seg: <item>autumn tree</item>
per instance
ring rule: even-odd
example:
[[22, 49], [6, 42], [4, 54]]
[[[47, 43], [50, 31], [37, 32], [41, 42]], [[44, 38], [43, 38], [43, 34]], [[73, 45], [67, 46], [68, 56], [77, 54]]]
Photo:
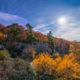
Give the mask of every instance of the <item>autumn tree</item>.
[[40, 32], [34, 32], [34, 34], [38, 39], [38, 41], [47, 42], [48, 42], [48, 37]]
[[26, 32], [23, 26], [19, 25], [16, 23], [13, 24], [8, 26], [7, 25], [8, 31], [8, 38], [6, 38], [12, 41], [23, 41], [26, 37]]
[[3, 43], [6, 37], [6, 35], [4, 33], [0, 32], [0, 43]]
[[4, 25], [0, 24], [0, 43], [4, 43], [6, 39], [7, 32], [8, 30]]
[[7, 26], [8, 30], [8, 38], [7, 39], [11, 41], [15, 41], [16, 39], [17, 33], [17, 29], [15, 28], [19, 25], [17, 23], [13, 23], [15, 24], [9, 25]]
[[5, 25], [0, 24], [0, 32], [4, 33], [2, 34], [7, 34], [8, 29], [4, 26]]
[[69, 41], [57, 38], [54, 38], [56, 43], [56, 51], [60, 53], [61, 54], [65, 54], [70, 53], [69, 48], [70, 50], [70, 42]]

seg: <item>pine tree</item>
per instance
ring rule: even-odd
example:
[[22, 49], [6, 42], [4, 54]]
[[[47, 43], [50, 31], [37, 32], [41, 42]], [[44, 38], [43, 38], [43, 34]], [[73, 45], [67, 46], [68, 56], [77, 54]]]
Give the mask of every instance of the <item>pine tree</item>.
[[26, 24], [27, 28], [30, 32], [33, 37], [33, 28], [30, 24]]
[[48, 34], [47, 33], [49, 43], [52, 50], [52, 53], [56, 52], [55, 51], [55, 41], [53, 37], [52, 36], [52, 32], [50, 30]]
[[38, 40], [38, 38], [34, 36], [33, 29], [33, 28], [30, 24], [26, 24], [26, 26], [29, 32], [30, 32], [30, 36], [28, 37], [27, 42], [28, 42], [32, 43], [30, 42], [34, 41]]

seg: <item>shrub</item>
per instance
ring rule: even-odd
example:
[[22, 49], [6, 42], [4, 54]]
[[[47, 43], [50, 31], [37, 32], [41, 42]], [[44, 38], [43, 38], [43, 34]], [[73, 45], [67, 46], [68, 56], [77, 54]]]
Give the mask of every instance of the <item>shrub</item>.
[[10, 56], [7, 50], [5, 48], [4, 50], [0, 50], [0, 60], [5, 60], [9, 59]]
[[[46, 77], [48, 77], [52, 78], [52, 77], [55, 78], [59, 80], [71, 80], [69, 79], [76, 80], [74, 79], [80, 80], [80, 65], [76, 60], [73, 54], [74, 53], [67, 54], [69, 55], [65, 55], [62, 57], [59, 56], [55, 59], [52, 58], [48, 55], [50, 54], [46, 54], [42, 53], [43, 54], [39, 54], [39, 56], [33, 60], [33, 69], [37, 72], [39, 73], [36, 75], [41, 75], [37, 78], [40, 78], [37, 80], [41, 80], [39, 79], [44, 80], [46, 79], [42, 79], [45, 78], [45, 75], [49, 75]], [[51, 74], [51, 77], [50, 76]], [[43, 75], [43, 78], [42, 77]]]
[[21, 59], [17, 58], [14, 62], [15, 62], [14, 65], [13, 69], [12, 70], [9, 75], [9, 80], [34, 80], [34, 74], [29, 64], [30, 63], [28, 63], [25, 61]]
[[[2, 76], [3, 74], [2, 78], [5, 78], [4, 79], [5, 80], [35, 80], [35, 75], [32, 69], [29, 64], [30, 63], [28, 63], [22, 59], [18, 58], [10, 60], [9, 60], [2, 62], [2, 66], [4, 74], [3, 72]], [[2, 80], [3, 80], [3, 79], [2, 79]]]
[[54, 79], [53, 75], [45, 74], [41, 72], [38, 71], [36, 76], [36, 80], [53, 80]]
[[80, 66], [79, 68], [80, 64], [78, 63], [77, 63], [75, 58], [73, 54], [72, 53], [68, 55], [63, 55], [65, 56], [61, 59], [62, 58], [57, 58], [56, 61], [57, 65], [56, 63], [56, 70], [55, 68], [56, 72], [56, 76], [67, 79], [76, 79], [76, 78], [80, 79]]
[[56, 64], [54, 60], [53, 61], [53, 57], [52, 59], [48, 53], [42, 53], [40, 54], [39, 55], [39, 56], [33, 60], [33, 68], [36, 72], [37, 74], [37, 78], [36, 76], [37, 80], [53, 80], [53, 75], [52, 74], [55, 67], [55, 63]]
[[48, 53], [42, 53], [44, 54], [39, 54], [38, 57], [33, 60], [33, 66], [35, 66], [35, 68], [38, 72], [39, 71], [50, 74], [52, 73], [52, 69], [53, 70], [56, 63], [53, 59], [53, 57], [52, 59]]

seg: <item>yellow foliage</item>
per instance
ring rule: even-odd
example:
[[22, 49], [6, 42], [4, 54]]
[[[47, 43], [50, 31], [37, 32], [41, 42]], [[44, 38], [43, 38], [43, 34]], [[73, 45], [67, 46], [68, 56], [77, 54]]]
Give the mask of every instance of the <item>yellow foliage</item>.
[[46, 54], [42, 53], [38, 55], [38, 57], [33, 60], [33, 65], [34, 65], [36, 70], [45, 71], [43, 72], [51, 74], [54, 68], [56, 63], [54, 59], [53, 61], [53, 58], [50, 57], [48, 53], [44, 53]]
[[68, 67], [69, 69], [72, 65], [73, 62], [74, 64], [74, 60], [75, 60], [72, 54], [68, 54], [70, 55], [64, 55], [64, 57], [59, 61], [61, 62], [57, 62], [59, 63], [55, 66], [57, 66], [56, 71], [61, 73], [65, 71], [62, 70], [67, 70]]
[[0, 50], [0, 60], [5, 60], [9, 59], [10, 56], [7, 50], [5, 48], [4, 50]]
[[65, 56], [61, 59], [63, 60], [59, 60], [61, 61], [57, 63], [59, 64], [55, 65], [57, 66], [56, 69], [55, 69], [57, 74], [62, 76], [66, 78], [68, 77], [69, 78], [79, 78], [80, 80], [80, 65], [76, 60], [73, 54], [72, 53], [68, 55], [63, 55]]
[[60, 56], [55, 59], [51, 58], [49, 54], [47, 52], [46, 54], [42, 53], [40, 54], [39, 55], [39, 56], [33, 60], [33, 65], [35, 69], [35, 70], [42, 71], [46, 73], [54, 75], [53, 74], [54, 72], [55, 77], [59, 78], [58, 77], [58, 76], [61, 77], [62, 80], [67, 80], [69, 78], [73, 79], [77, 78], [80, 79], [80, 65], [76, 60], [73, 53], [67, 54], [69, 55], [63, 55], [65, 56], [61, 57]]

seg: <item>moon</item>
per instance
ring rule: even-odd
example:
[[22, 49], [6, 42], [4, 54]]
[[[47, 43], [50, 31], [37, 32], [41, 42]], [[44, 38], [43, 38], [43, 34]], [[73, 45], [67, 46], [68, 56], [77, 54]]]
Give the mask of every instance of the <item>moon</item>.
[[59, 18], [58, 19], [58, 24], [62, 25], [67, 23], [67, 18], [63, 16]]

